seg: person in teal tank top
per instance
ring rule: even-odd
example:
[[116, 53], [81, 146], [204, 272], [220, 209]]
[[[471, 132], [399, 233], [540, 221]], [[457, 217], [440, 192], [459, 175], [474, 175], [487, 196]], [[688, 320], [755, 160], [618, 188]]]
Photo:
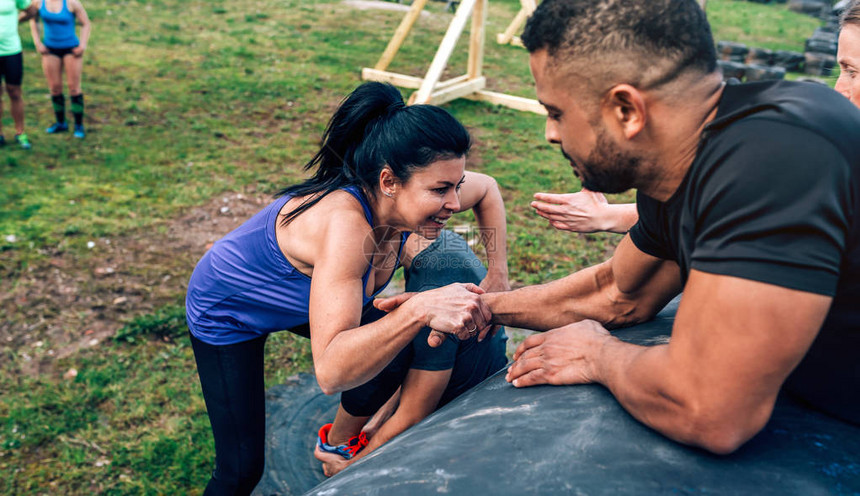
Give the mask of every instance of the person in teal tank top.
[[[341, 393], [341, 404], [353, 420], [361, 420], [381, 408], [398, 385], [384, 378], [385, 388], [374, 386], [377, 378], [399, 377], [408, 365], [410, 345], [424, 328], [428, 347], [441, 347], [446, 334], [489, 345], [492, 331], [481, 293], [508, 290], [504, 200], [493, 178], [464, 169], [471, 140], [468, 131], [444, 109], [429, 105], [406, 106], [398, 89], [386, 83], [363, 83], [340, 104], [324, 133], [321, 148], [304, 168], [315, 172], [308, 180], [282, 190], [278, 199], [216, 243], [199, 261], [189, 281], [186, 306], [191, 342], [215, 443], [215, 469], [203, 494], [250, 494], [263, 474], [265, 446], [264, 345], [269, 334], [284, 329], [310, 339], [314, 370], [320, 389], [327, 394]], [[373, 307], [381, 303], [373, 299], [388, 283], [406, 253], [419, 237], [435, 240], [454, 213], [472, 209], [487, 253], [488, 270], [479, 283], [453, 284], [420, 292], [387, 313]], [[347, 428], [332, 429], [328, 441], [339, 444], [351, 435]]]
[[[42, 66], [49, 88], [56, 122], [45, 130], [49, 135], [68, 131], [68, 124], [65, 119], [65, 98], [63, 94], [63, 72], [65, 71], [70, 97], [72, 114], [74, 119], [74, 138], [84, 139], [85, 129], [83, 124], [84, 108], [84, 98], [81, 85], [83, 55], [86, 49], [91, 31], [91, 23], [83, 6], [79, 0], [35, 0], [34, 4], [38, 6], [38, 17], [42, 20], [45, 29], [44, 38], [40, 34], [38, 21], [36, 17], [30, 19], [30, 28], [36, 49], [42, 56]], [[75, 33], [75, 24], [81, 25], [80, 38]]]
[[[23, 62], [22, 47], [18, 29], [18, 24], [32, 17], [35, 12], [35, 6], [31, 4], [30, 0], [0, 0], [0, 79], [5, 85], [6, 92], [10, 99], [10, 109], [15, 128], [15, 141], [24, 149], [30, 149], [31, 145], [27, 136], [24, 131], [24, 105], [21, 87], [23, 76]], [[0, 125], [0, 147], [5, 146], [6, 142], [2, 132], [2, 125]], [[0, 98], [0, 117], [2, 117], [2, 98]]]

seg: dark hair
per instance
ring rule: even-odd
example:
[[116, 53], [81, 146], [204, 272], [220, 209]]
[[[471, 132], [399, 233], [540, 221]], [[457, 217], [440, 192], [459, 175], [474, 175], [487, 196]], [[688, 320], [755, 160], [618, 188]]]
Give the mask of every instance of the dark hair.
[[860, 1], [856, 0], [852, 0], [844, 9], [840, 16], [840, 27], [843, 27], [848, 24], [860, 25]]
[[367, 196], [375, 197], [378, 178], [383, 168], [388, 166], [399, 180], [406, 182], [414, 170], [428, 165], [438, 160], [461, 157], [467, 153], [471, 144], [469, 133], [453, 116], [443, 109], [430, 105], [405, 105], [399, 90], [387, 83], [369, 82], [361, 85], [345, 98], [331, 119], [323, 135], [321, 148], [305, 166], [303, 170], [317, 169], [313, 176], [299, 184], [283, 189], [278, 195], [308, 196], [302, 204], [288, 213], [283, 221], [284, 226], [333, 191], [351, 185], [361, 187]]
[[624, 82], [641, 87], [654, 87], [673, 80], [683, 72], [692, 69], [708, 74], [716, 71], [716, 52], [710, 29], [704, 12], [695, 0], [544, 0], [527, 22], [521, 40], [530, 53], [545, 48], [555, 64], [585, 63], [589, 77], [608, 79], [611, 84]]

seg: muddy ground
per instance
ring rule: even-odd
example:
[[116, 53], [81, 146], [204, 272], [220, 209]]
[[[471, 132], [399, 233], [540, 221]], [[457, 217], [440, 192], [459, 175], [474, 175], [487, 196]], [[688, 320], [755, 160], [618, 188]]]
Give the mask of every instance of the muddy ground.
[[209, 245], [246, 220], [272, 199], [267, 195], [230, 193], [222, 195], [157, 228], [113, 238], [95, 239], [89, 254], [81, 258], [67, 252], [52, 252], [48, 258], [30, 265], [24, 275], [14, 280], [0, 280], [0, 310], [4, 314], [0, 324], [0, 362], [18, 355], [21, 372], [29, 374], [52, 373], [55, 360], [71, 355], [81, 348], [95, 346], [111, 336], [131, 318], [147, 313], [167, 304], [180, 304], [193, 266]]

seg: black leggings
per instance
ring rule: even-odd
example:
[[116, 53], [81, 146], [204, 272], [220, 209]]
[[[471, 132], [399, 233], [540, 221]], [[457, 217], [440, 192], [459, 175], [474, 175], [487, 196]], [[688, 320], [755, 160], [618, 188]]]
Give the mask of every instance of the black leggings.
[[249, 495], [255, 487], [263, 474], [265, 449], [265, 398], [263, 368], [263, 352], [267, 335], [252, 340], [230, 345], [218, 346], [205, 343], [192, 336], [191, 340], [203, 393], [214, 437], [216, 454], [215, 468], [203, 495]]
[[23, 71], [23, 60], [22, 53], [20, 52], [16, 54], [5, 56], [0, 56], [0, 79], [5, 80], [7, 85], [18, 86], [22, 85]]
[[[192, 336], [191, 340], [203, 393], [214, 437], [216, 454], [215, 468], [203, 495], [246, 495], [252, 493], [264, 471], [265, 433], [264, 347], [267, 336], [231, 345], [209, 345]], [[410, 365], [413, 352], [411, 346], [406, 346], [384, 370], [366, 384], [342, 393], [341, 402], [347, 412], [355, 416], [369, 416], [376, 412], [391, 396], [403, 381]], [[378, 320], [384, 313], [369, 305], [362, 314], [361, 325]], [[296, 334], [305, 334], [297, 328]]]

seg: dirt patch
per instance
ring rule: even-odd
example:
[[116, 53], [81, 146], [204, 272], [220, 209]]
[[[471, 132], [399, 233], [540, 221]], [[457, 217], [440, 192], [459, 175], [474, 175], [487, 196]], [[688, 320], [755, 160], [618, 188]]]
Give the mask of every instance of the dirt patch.
[[95, 239], [89, 254], [83, 257], [61, 252], [51, 253], [48, 259], [31, 264], [20, 278], [0, 282], [0, 310], [5, 315], [0, 324], [0, 366], [16, 355], [19, 371], [28, 374], [51, 373], [56, 360], [73, 354], [82, 348], [95, 346], [111, 336], [130, 319], [170, 303], [181, 303], [191, 271], [208, 246], [249, 218], [272, 199], [267, 195], [230, 193], [219, 196], [205, 205], [191, 209], [186, 215], [143, 232], [107, 239]]

